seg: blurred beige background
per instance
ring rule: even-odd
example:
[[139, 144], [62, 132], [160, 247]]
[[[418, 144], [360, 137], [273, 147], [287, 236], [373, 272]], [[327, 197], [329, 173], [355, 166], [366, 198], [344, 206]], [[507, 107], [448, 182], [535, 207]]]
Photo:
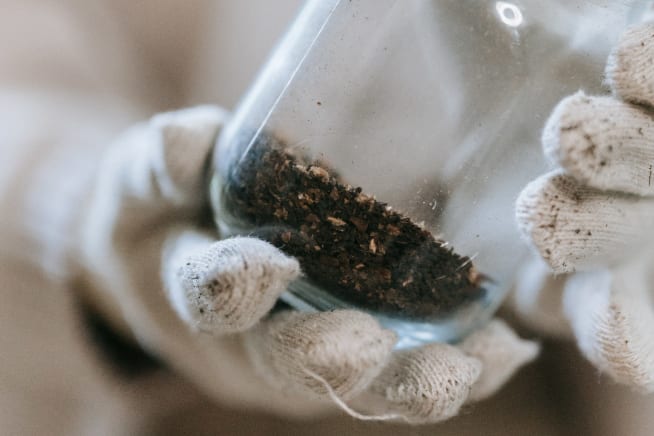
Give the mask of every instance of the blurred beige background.
[[[302, 2], [298, 0], [57, 0], [0, 0], [0, 87], [5, 95], [27, 93], [45, 98], [51, 93], [66, 93], [72, 98], [79, 95], [93, 95], [99, 105], [117, 108], [121, 115], [110, 123], [115, 131], [156, 112], [203, 103], [211, 103], [233, 108]], [[300, 422], [291, 422], [242, 410], [232, 410], [213, 403], [184, 381], [163, 369], [134, 380], [115, 379], [110, 404], [118, 411], [107, 418], [132, 423], [132, 434], [178, 435], [384, 435], [616, 435], [650, 435], [654, 424], [654, 401], [605, 380], [583, 360], [573, 345], [558, 341], [545, 341], [541, 359], [523, 371], [495, 397], [466, 409], [462, 415], [442, 425], [417, 427], [357, 422], [343, 415]], [[12, 150], [10, 138], [0, 133], [0, 166]], [[36, 401], [26, 395], [21, 411], [26, 420], [42, 418], [30, 416]], [[4, 331], [1, 345], [30, 339], [22, 337], [10, 337]], [[52, 410], [52, 416], [74, 413], [62, 403], [61, 410]], [[11, 113], [8, 99], [0, 100], [4, 113]], [[8, 388], [12, 381], [0, 379], [0, 391]], [[89, 407], [87, 419], [94, 420], [96, 410]], [[50, 357], [34, 355], [33, 359], [41, 361]], [[11, 177], [8, 169], [0, 177]]]

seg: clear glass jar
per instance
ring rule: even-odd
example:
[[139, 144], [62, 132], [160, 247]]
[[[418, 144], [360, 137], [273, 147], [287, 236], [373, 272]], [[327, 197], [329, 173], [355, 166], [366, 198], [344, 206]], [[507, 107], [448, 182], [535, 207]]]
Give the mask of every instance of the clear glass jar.
[[242, 234], [260, 236], [300, 259], [305, 276], [293, 284], [283, 298], [297, 309], [320, 310], [348, 307], [369, 311], [400, 335], [400, 348], [433, 341], [456, 341], [487, 321], [502, 301], [527, 254], [514, 222], [514, 200], [527, 182], [546, 170], [539, 143], [540, 129], [558, 99], [581, 88], [591, 93], [605, 93], [601, 83], [606, 56], [627, 24], [638, 19], [650, 1], [607, 1], [363, 0], [309, 0], [218, 139], [211, 190], [216, 221], [223, 236]]

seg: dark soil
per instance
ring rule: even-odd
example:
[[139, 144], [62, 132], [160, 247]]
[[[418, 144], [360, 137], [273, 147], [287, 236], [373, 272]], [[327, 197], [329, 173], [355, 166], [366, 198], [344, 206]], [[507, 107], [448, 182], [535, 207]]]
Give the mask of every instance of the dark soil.
[[346, 302], [369, 311], [406, 318], [427, 320], [444, 316], [467, 303], [480, 298], [485, 291], [480, 286], [481, 276], [475, 269], [470, 259], [456, 254], [430, 233], [384, 203], [343, 182], [337, 172], [320, 162], [310, 162], [298, 153], [294, 153], [278, 139], [264, 134], [256, 139], [238, 166], [234, 167], [225, 185], [223, 206], [237, 219], [251, 224], [254, 235], [268, 241], [299, 260], [307, 279]]

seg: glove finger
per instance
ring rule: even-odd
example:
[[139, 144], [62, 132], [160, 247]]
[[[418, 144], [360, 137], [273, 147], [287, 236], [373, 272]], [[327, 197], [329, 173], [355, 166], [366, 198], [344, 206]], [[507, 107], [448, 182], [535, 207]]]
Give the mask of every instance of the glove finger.
[[419, 348], [395, 352], [381, 374], [372, 383], [361, 402], [375, 407], [374, 413], [382, 413], [388, 416], [398, 416], [410, 423], [432, 423], [445, 420], [456, 415], [469, 396], [473, 385], [480, 376], [482, 364], [478, 359], [468, 356], [455, 347], [447, 344], [430, 344]]
[[650, 22], [631, 27], [625, 31], [616, 47], [611, 54], [607, 63], [606, 72], [607, 82], [617, 96], [626, 101], [650, 106], [654, 106], [654, 65], [651, 61], [654, 56], [654, 23]]
[[226, 112], [218, 107], [208, 106], [200, 106], [188, 109], [156, 115], [150, 121], [136, 125], [116, 141], [115, 146], [110, 148], [104, 162], [114, 189], [118, 189], [117, 198], [126, 198], [161, 204], [161, 200], [176, 207], [201, 205], [206, 201], [204, 193], [206, 182], [208, 161], [218, 133], [226, 117]]
[[359, 394], [381, 371], [387, 362], [396, 341], [395, 333], [382, 328], [376, 320], [369, 315], [356, 311], [340, 310], [331, 312], [309, 313], [290, 311], [275, 314], [252, 330], [243, 334], [247, 350], [258, 374], [271, 386], [291, 395], [300, 395], [310, 398], [327, 399], [333, 393], [340, 399], [347, 400]]
[[296, 260], [287, 256], [273, 246], [259, 239], [238, 237], [215, 242], [208, 236], [193, 230], [172, 232], [165, 245], [163, 260], [163, 280], [170, 302], [181, 318], [194, 329], [218, 335], [244, 331], [256, 324], [273, 306], [290, 281], [300, 276], [300, 267]]
[[469, 356], [476, 358], [482, 363], [482, 370], [478, 380], [473, 385], [467, 401], [477, 401], [487, 398], [499, 390], [519, 368], [534, 360], [538, 354], [540, 348], [537, 343], [519, 338], [507, 324], [497, 319], [492, 321], [483, 329], [477, 331], [470, 335], [458, 347]]
[[654, 223], [654, 200], [615, 193], [608, 193], [585, 187], [568, 175], [557, 172], [552, 172], [541, 177], [527, 185], [518, 198], [516, 206], [516, 215], [519, 227], [523, 234], [556, 273], [563, 273], [589, 269], [598, 264], [609, 265], [623, 262], [628, 255], [634, 256], [638, 253], [637, 249], [647, 243], [645, 238]]
[[517, 315], [521, 324], [537, 332], [546, 334], [551, 337], [562, 338], [571, 338], [571, 330], [563, 312], [562, 300], [563, 296], [563, 289], [567, 276], [562, 275], [556, 276], [552, 274], [549, 266], [538, 256], [534, 256], [517, 272], [513, 290], [506, 304], [511, 311]]
[[651, 334], [654, 329], [654, 317], [649, 294], [650, 279], [645, 272], [648, 267], [642, 263], [629, 265], [613, 272], [603, 271], [580, 273], [571, 278], [567, 283], [564, 296], [565, 311], [571, 323], [581, 351], [597, 368], [613, 377], [616, 381], [646, 392], [654, 392], [654, 342]]
[[580, 92], [561, 101], [550, 117], [543, 132], [542, 141], [545, 153], [552, 160], [576, 179], [588, 186], [603, 190], [619, 191], [641, 195], [654, 195], [654, 171], [652, 165], [654, 161], [654, 147], [651, 140], [654, 136], [654, 120], [649, 112], [640, 107], [617, 100], [611, 97], [590, 97]]

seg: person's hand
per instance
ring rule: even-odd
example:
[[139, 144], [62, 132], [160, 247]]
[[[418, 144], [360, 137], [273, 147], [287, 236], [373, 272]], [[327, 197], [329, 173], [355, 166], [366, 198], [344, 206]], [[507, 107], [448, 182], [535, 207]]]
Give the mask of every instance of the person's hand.
[[434, 344], [406, 351], [393, 352], [396, 336], [367, 314], [346, 310], [318, 313], [303, 313], [289, 310], [268, 314], [287, 285], [301, 273], [299, 263], [264, 241], [241, 236], [220, 241], [207, 217], [208, 162], [217, 134], [227, 115], [214, 107], [200, 107], [155, 116], [151, 121], [134, 127], [109, 148], [102, 158], [80, 225], [78, 264], [87, 297], [150, 352], [155, 353], [213, 397], [234, 406], [258, 408], [289, 415], [304, 416], [334, 407], [334, 402], [360, 418], [371, 418], [356, 412], [417, 423], [440, 421], [456, 414], [463, 403], [487, 397], [497, 390], [519, 367], [536, 357], [538, 345], [520, 339], [502, 321], [496, 320], [458, 345]]
[[[557, 169], [535, 180], [526, 187], [517, 202], [517, 217], [522, 231], [554, 272], [562, 275], [558, 279], [546, 278], [545, 269], [535, 266], [517, 288], [518, 307], [532, 313], [540, 300], [553, 309], [561, 306], [582, 352], [595, 365], [618, 381], [648, 391], [654, 391], [654, 316], [652, 302], [654, 283], [654, 199], [654, 66], [654, 24], [648, 23], [629, 28], [609, 58], [605, 76], [613, 92], [612, 96], [588, 96], [581, 92], [565, 98], [554, 110], [545, 127], [542, 138], [544, 150]], [[554, 311], [539, 316], [538, 323], [561, 333], [560, 317]], [[540, 293], [537, 289], [539, 275], [546, 285]], [[556, 297], [562, 298], [562, 303], [556, 304]]]

